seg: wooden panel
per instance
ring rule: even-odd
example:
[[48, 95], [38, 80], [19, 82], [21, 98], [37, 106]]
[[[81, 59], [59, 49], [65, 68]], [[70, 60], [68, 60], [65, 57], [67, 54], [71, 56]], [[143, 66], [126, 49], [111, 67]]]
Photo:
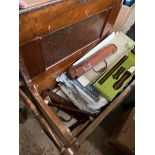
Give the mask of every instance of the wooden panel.
[[91, 16], [97, 13], [117, 5], [121, 3], [121, 0], [94, 0], [66, 0], [65, 1], [41, 8], [41, 9], [33, 11], [23, 14], [20, 15], [20, 46], [25, 43], [32, 40], [51, 32], [55, 31], [64, 27], [75, 23]]
[[68, 56], [74, 52], [78, 50], [97, 39], [100, 36], [103, 25], [105, 21], [107, 15], [107, 11], [106, 11], [99, 14], [86, 19], [81, 22], [78, 23], [65, 28], [54, 33], [52, 33], [42, 38], [41, 42], [42, 46], [43, 55], [46, 68], [47, 67], [48, 67], [59, 61], [64, 58]]
[[30, 77], [33, 77], [39, 74], [45, 70], [44, 64], [41, 52], [40, 39], [39, 39], [37, 40], [36, 40], [30, 43], [25, 45], [20, 48], [20, 55], [22, 58], [24, 62], [24, 66], [27, 70]]

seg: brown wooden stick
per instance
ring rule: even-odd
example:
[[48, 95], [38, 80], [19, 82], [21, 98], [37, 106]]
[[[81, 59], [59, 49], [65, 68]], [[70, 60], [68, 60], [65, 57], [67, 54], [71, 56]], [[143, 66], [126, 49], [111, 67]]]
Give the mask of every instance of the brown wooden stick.
[[[63, 110], [70, 112], [76, 113], [79, 113], [86, 116], [96, 116], [96, 114], [94, 114], [84, 111], [78, 109], [72, 108], [71, 108], [67, 106], [62, 105], [49, 102], [49, 104], [47, 105], [51, 106], [56, 107]], [[78, 115], [79, 115], [80, 114], [78, 114]]]
[[128, 57], [126, 54], [123, 58], [122, 56], [122, 58], [119, 62], [115, 64], [113, 68], [102, 78], [100, 79], [98, 83], [101, 85], [115, 72], [117, 68], [119, 68], [122, 64]]
[[77, 108], [69, 101], [68, 101], [62, 97], [53, 92], [52, 90], [48, 89], [44, 91], [43, 91], [41, 95], [43, 98], [44, 100], [47, 96], [51, 97], [49, 98], [56, 103], [63, 105], [68, 106], [72, 108]]
[[114, 82], [113, 88], [116, 90], [120, 89], [125, 81], [131, 76], [131, 73], [127, 71], [128, 72], [125, 72], [121, 78], [115, 83]]
[[131, 66], [122, 76], [113, 86], [114, 89], [116, 90], [120, 89], [125, 81], [133, 74], [135, 70], [134, 66]]
[[124, 67], [120, 67], [117, 72], [112, 75], [113, 79], [117, 79], [115, 80], [119, 79], [120, 75], [125, 71], [125, 68]]
[[[49, 89], [47, 92], [47, 90], [43, 91], [42, 96], [44, 98], [48, 96], [50, 97], [51, 101], [56, 102], [54, 103], [49, 103], [50, 106], [53, 106], [63, 110], [68, 113], [71, 114], [77, 118], [80, 118], [84, 116], [95, 116], [95, 114], [92, 114], [88, 112], [84, 111], [81, 110], [76, 108], [72, 103], [66, 100], [60, 96], [53, 92], [51, 92], [53, 91]], [[55, 104], [56, 103], [58, 104]]]

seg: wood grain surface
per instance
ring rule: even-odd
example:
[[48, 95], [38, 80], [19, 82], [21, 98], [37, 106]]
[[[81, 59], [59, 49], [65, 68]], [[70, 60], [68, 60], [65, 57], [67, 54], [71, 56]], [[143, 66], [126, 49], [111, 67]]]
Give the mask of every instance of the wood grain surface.
[[42, 36], [46, 35], [47, 33], [56, 31], [65, 27], [73, 24], [83, 20], [95, 14], [104, 10], [106, 10], [120, 4], [121, 0], [115, 0], [117, 1], [111, 0], [94, 0], [88, 0], [84, 1], [80, 0], [65, 0], [65, 1], [41, 8], [41, 9], [25, 13], [20, 15], [20, 22], [19, 20], [20, 26], [19, 24], [20, 30], [20, 46], [27, 42], [28, 42]]

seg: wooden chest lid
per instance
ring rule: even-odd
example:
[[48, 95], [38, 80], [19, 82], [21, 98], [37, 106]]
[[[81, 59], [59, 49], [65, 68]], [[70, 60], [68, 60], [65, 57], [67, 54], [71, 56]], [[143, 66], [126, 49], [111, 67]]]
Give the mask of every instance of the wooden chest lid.
[[19, 28], [20, 36], [20, 71], [25, 74], [31, 79], [46, 71], [52, 66], [57, 64], [65, 59], [67, 59], [73, 62], [80, 58], [82, 55], [92, 48], [105, 37], [112, 28], [116, 19], [118, 13], [120, 9], [121, 4], [121, 0], [71, 0], [58, 0], [36, 5], [38, 6], [28, 8], [28, 9], [20, 11], [20, 30]]

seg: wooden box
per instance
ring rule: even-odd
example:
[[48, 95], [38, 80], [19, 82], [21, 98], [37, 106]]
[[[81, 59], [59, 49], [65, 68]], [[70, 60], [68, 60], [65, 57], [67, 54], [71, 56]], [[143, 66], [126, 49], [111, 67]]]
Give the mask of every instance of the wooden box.
[[[87, 122], [81, 126], [78, 133], [73, 133], [66, 129], [55, 113], [53, 109], [46, 105], [41, 96], [42, 91], [50, 87], [55, 88], [56, 86], [55, 78], [63, 72], [72, 64], [100, 42], [111, 33], [115, 21], [122, 4], [122, 0], [58, 0], [46, 1], [44, 0], [43, 2], [23, 10], [21, 10], [19, 14], [20, 18], [20, 77], [20, 94], [26, 105], [37, 119], [42, 127], [49, 137], [56, 145], [62, 154], [72, 155], [77, 151], [80, 145], [92, 132], [106, 116], [110, 114], [110, 112], [122, 102], [125, 96], [129, 94], [133, 87], [132, 83], [113, 101], [91, 122]], [[23, 86], [29, 92], [33, 100], [29, 98], [23, 90]]]

